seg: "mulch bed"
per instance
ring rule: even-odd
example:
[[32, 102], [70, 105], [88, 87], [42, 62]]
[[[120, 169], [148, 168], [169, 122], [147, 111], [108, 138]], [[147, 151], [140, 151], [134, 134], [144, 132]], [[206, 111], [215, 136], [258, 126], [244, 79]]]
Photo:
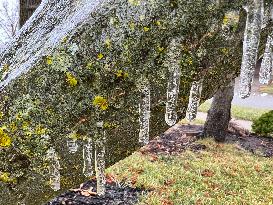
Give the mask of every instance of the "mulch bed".
[[[206, 146], [195, 142], [202, 136], [203, 126], [199, 125], [187, 125], [177, 124], [169, 129], [163, 134], [157, 137], [153, 140], [149, 142], [149, 144], [141, 148], [140, 152], [144, 154], [150, 154], [155, 155], [159, 154], [170, 155], [176, 155], [188, 149], [195, 151], [199, 151], [207, 148]], [[273, 138], [257, 136], [248, 132], [248, 131], [242, 128], [237, 125], [232, 124], [226, 136], [226, 143], [234, 143], [238, 149], [246, 150], [251, 152], [257, 155], [267, 157], [273, 157]]]
[[157, 137], [149, 142], [149, 144], [141, 148], [140, 151], [143, 154], [159, 154], [176, 155], [182, 152], [186, 149], [190, 149], [194, 151], [198, 151], [206, 148], [206, 146], [201, 144], [196, 143], [194, 142], [198, 139], [198, 135], [202, 134], [203, 126], [195, 125], [186, 125], [176, 124], [176, 125], [167, 130], [167, 131], [160, 136]]
[[[117, 184], [114, 182], [107, 182], [106, 188], [106, 192], [105, 196], [101, 196], [95, 195], [96, 189], [96, 180], [90, 180], [82, 185], [79, 189], [70, 190], [63, 194], [57, 197], [50, 202], [45, 205], [132, 205], [137, 203], [140, 196], [146, 192], [138, 188], [133, 188], [123, 185]], [[87, 190], [92, 190], [91, 192]]]

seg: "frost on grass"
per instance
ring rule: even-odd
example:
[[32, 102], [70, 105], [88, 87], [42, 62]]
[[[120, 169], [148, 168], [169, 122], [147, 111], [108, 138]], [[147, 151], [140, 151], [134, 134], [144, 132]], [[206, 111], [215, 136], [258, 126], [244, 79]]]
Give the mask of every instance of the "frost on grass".
[[250, 96], [251, 92], [251, 87], [254, 75], [256, 64], [259, 45], [263, 18], [264, 4], [263, 0], [255, 0], [245, 7], [247, 14], [246, 28], [245, 28], [243, 48], [243, 55], [241, 68], [240, 81], [240, 91], [239, 96], [242, 98], [246, 98]]

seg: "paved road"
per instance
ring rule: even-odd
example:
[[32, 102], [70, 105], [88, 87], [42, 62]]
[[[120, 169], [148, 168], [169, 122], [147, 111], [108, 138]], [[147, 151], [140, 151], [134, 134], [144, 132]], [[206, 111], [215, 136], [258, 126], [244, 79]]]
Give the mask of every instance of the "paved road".
[[233, 105], [237, 105], [247, 107], [257, 108], [272, 109], [273, 111], [273, 95], [270, 95], [266, 93], [261, 93], [259, 90], [260, 86], [261, 86], [257, 79], [255, 77], [252, 88], [252, 92], [249, 98], [243, 99], [242, 99], [238, 96], [239, 90], [239, 80], [237, 77], [235, 85], [235, 93], [234, 98], [232, 102]]

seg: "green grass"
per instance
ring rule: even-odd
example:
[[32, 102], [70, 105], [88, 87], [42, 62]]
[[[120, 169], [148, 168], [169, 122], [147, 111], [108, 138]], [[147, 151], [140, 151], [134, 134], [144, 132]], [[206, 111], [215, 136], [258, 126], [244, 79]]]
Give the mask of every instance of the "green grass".
[[273, 84], [269, 84], [271, 85], [261, 86], [260, 87], [260, 92], [268, 93], [269, 94], [273, 94]]
[[108, 169], [107, 172], [119, 180], [124, 180], [129, 184], [151, 190], [147, 195], [142, 196], [139, 205], [191, 205], [193, 204], [216, 205], [242, 204], [269, 205], [273, 204], [273, 159], [267, 158], [259, 157], [245, 151], [239, 150], [232, 144], [217, 144], [210, 139], [206, 139], [198, 142], [206, 145], [207, 149], [199, 153], [195, 153], [188, 150], [178, 156], [152, 156], [144, 155], [138, 152], [123, 160]]
[[[257, 119], [263, 114], [270, 111], [270, 109], [262, 109], [246, 107], [236, 105], [232, 105], [231, 113], [233, 118], [239, 119], [251, 121], [253, 121]], [[198, 109], [198, 111], [202, 112], [206, 112], [209, 110], [211, 103], [207, 101], [206, 100]]]

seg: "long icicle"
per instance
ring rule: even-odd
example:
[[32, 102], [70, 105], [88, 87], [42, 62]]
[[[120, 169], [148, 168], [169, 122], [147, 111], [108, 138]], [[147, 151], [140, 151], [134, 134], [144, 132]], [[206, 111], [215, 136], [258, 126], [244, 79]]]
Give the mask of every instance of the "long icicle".
[[95, 147], [95, 165], [97, 184], [97, 194], [100, 196], [105, 195], [106, 190], [106, 186], [105, 167], [105, 140], [106, 142], [105, 136], [105, 132], [103, 129], [103, 122], [97, 122], [97, 129]]
[[139, 136], [139, 142], [143, 145], [144, 145], [148, 144], [149, 140], [149, 128], [150, 110], [150, 92], [149, 83], [147, 79], [143, 80], [140, 90], [141, 89], [139, 108], [139, 121], [140, 125]]
[[70, 153], [74, 154], [75, 153], [78, 151], [78, 146], [79, 148], [77, 141], [77, 134], [74, 130], [74, 132], [71, 132], [68, 137], [67, 142], [67, 147]]
[[201, 99], [202, 87], [203, 79], [199, 80], [201, 81], [194, 81], [192, 84], [191, 90], [190, 93], [189, 102], [187, 110], [186, 115], [187, 120], [190, 122], [196, 119], [198, 107], [199, 107], [200, 97]]
[[83, 174], [87, 177], [89, 177], [93, 175], [93, 171], [92, 154], [92, 148], [93, 144], [92, 143], [92, 139], [90, 138], [88, 138], [87, 142], [88, 143], [83, 146]]
[[247, 19], [245, 33], [244, 35], [243, 54], [241, 70], [240, 79], [240, 92], [239, 96], [242, 98], [246, 98], [250, 96], [251, 91], [251, 87], [254, 75], [256, 65], [258, 49], [259, 45], [261, 30], [263, 18], [263, 10], [264, 4], [263, 0], [253, 0], [253, 3], [247, 7], [246, 6], [247, 14]]
[[170, 44], [170, 49], [168, 55], [168, 64], [167, 64], [169, 72], [169, 76], [167, 88], [167, 99], [166, 104], [165, 121], [169, 126], [173, 126], [177, 121], [177, 114], [176, 109], [180, 83], [181, 69], [179, 63], [179, 57], [181, 53], [179, 48], [178, 47], [178, 41], [175, 39], [173, 39]]
[[54, 191], [58, 191], [60, 188], [60, 165], [58, 157], [56, 152], [54, 148], [51, 147], [47, 152], [47, 159], [49, 162], [49, 176], [50, 180], [49, 182], [51, 187]]
[[270, 34], [268, 37], [264, 54], [263, 58], [259, 75], [259, 82], [262, 84], [269, 84], [269, 80], [270, 82], [273, 66], [273, 34]]
[[75, 139], [67, 139], [67, 145], [69, 152], [73, 154], [77, 152], [78, 148], [77, 140]]

